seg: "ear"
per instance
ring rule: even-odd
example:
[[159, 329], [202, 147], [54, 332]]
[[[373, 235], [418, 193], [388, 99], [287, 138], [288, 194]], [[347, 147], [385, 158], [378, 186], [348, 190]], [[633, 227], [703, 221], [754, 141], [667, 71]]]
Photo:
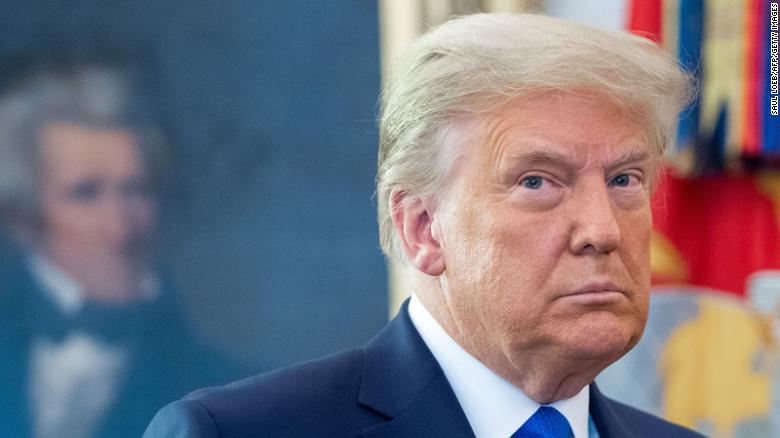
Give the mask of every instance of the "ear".
[[444, 259], [440, 243], [434, 236], [432, 231], [434, 210], [431, 203], [427, 203], [420, 199], [408, 196], [406, 192], [393, 192], [390, 197], [390, 205], [392, 221], [407, 256], [413, 265], [420, 271], [431, 276], [439, 276], [445, 271]]

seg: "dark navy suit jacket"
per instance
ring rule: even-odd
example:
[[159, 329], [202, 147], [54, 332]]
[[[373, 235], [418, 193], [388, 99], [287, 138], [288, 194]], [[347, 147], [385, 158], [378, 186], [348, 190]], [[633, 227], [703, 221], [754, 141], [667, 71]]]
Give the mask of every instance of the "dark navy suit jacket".
[[[164, 408], [154, 417], [143, 438], [260, 437], [364, 437], [369, 438], [392, 437], [475, 437], [468, 421], [440, 367], [414, 327], [408, 315], [407, 302], [397, 317], [364, 347], [250, 378], [221, 387], [199, 390]], [[607, 398], [591, 385], [590, 414], [602, 438], [654, 437], [673, 438], [696, 438], [700, 435]]]

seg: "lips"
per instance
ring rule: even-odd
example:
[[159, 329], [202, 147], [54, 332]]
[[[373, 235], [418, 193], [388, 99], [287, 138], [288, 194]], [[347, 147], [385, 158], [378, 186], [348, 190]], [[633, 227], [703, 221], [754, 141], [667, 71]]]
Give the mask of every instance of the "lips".
[[628, 297], [626, 290], [608, 281], [596, 281], [594, 282], [589, 282], [572, 291], [565, 292], [558, 297], [584, 305], [599, 305], [608, 304], [617, 300], [624, 299]]
[[615, 292], [625, 294], [624, 290], [613, 283], [608, 281], [604, 281], [602, 282], [591, 282], [584, 285], [572, 292], [565, 294], [571, 296], [575, 295], [592, 294]]

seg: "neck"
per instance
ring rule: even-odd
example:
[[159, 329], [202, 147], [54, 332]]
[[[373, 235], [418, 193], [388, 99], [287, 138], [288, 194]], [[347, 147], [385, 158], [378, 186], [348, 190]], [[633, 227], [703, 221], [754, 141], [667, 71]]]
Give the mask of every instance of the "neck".
[[512, 376], [506, 375], [506, 378], [521, 389], [524, 393], [537, 402], [541, 404], [549, 404], [561, 400], [572, 398], [595, 379], [595, 375], [588, 375], [583, 373], [579, 373], [567, 375], [563, 374], [555, 374], [552, 370], [546, 369], [544, 374], [538, 374], [528, 373], [520, 379], [516, 379], [514, 372]]
[[474, 318], [468, 318], [468, 309], [462, 312], [450, 305], [438, 279], [425, 276], [417, 278], [412, 284], [420, 301], [452, 339], [456, 341], [463, 349], [501, 377], [521, 389], [528, 397], [541, 404], [548, 404], [573, 397], [594, 380], [596, 376], [604, 367], [602, 358], [591, 360], [579, 358], [569, 358], [546, 345], [519, 354], [512, 354], [496, 342], [485, 327], [474, 323]]

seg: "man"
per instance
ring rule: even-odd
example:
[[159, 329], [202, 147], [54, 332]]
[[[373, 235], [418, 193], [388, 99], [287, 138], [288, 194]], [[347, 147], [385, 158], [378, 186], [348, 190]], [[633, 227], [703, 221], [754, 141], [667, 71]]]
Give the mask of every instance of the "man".
[[23, 255], [6, 264], [0, 287], [0, 382], [1, 436], [40, 437], [139, 436], [155, 410], [198, 386], [216, 382], [216, 361], [187, 333], [171, 288], [154, 269], [152, 257], [157, 215], [154, 189], [162, 145], [153, 125], [134, 109], [125, 78], [109, 67], [79, 65], [69, 69], [41, 72], [26, 78], [5, 93], [0, 104], [0, 202], [4, 227], [23, 250]]
[[646, 320], [649, 283], [650, 198], [665, 146], [670, 142], [677, 114], [689, 95], [689, 79], [652, 42], [626, 34], [603, 31], [541, 15], [471, 15], [451, 21], [418, 39], [391, 78], [383, 95], [377, 193], [382, 246], [386, 254], [408, 265], [415, 293], [385, 330], [363, 348], [259, 376], [226, 386], [198, 391], [160, 411], [147, 430], [146, 437], [340, 436], [499, 437], [693, 437], [697, 434], [605, 398], [592, 383], [597, 374], [638, 342]]

